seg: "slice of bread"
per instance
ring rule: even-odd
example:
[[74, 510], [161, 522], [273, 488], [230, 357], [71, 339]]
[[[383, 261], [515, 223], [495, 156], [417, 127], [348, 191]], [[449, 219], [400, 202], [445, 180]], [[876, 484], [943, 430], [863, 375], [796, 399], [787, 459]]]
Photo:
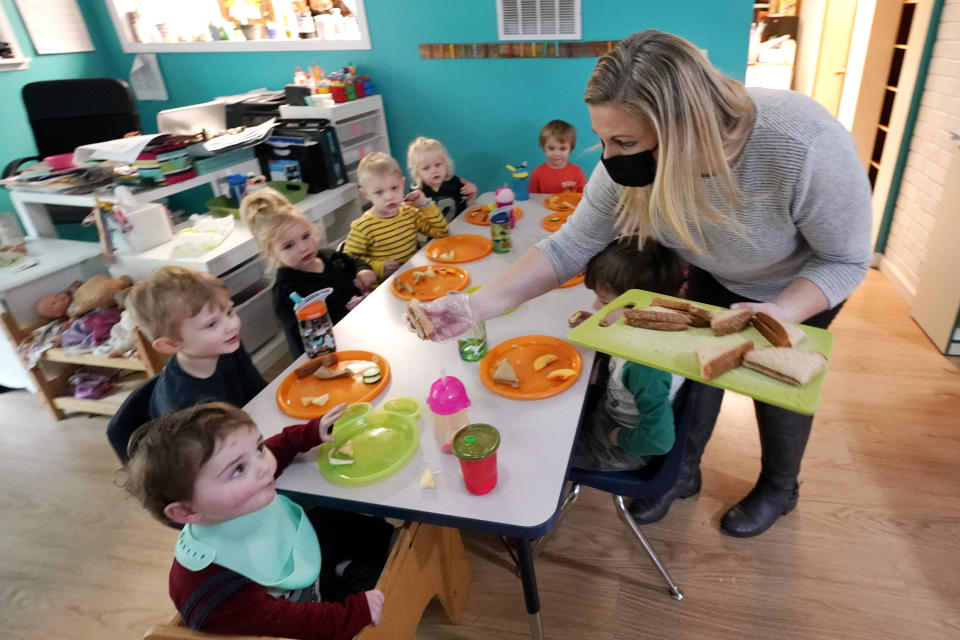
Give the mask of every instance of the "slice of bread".
[[752, 310], [748, 309], [728, 309], [726, 310], [716, 311], [712, 313], [710, 325], [715, 336], [720, 336], [726, 335], [743, 330], [749, 322], [753, 314]]
[[333, 379], [343, 377], [348, 377], [353, 375], [349, 369], [345, 368], [339, 370], [335, 370], [325, 365], [321, 365], [313, 374], [313, 376], [319, 379]]
[[654, 297], [650, 304], [651, 307], [658, 306], [685, 312], [689, 310], [692, 305], [688, 302], [684, 300], [664, 298], [662, 297]]
[[510, 385], [515, 388], [519, 386], [519, 379], [515, 369], [509, 359], [505, 357], [499, 363], [493, 375], [493, 380], [498, 383]]
[[423, 340], [428, 340], [434, 331], [434, 325], [421, 308], [419, 299], [413, 298], [407, 303], [407, 313], [411, 323], [419, 338]]
[[800, 342], [806, 338], [805, 330], [794, 324], [780, 321], [766, 313], [758, 312], [752, 319], [752, 324], [773, 346], [780, 347], [796, 347]]
[[769, 347], [752, 351], [744, 357], [743, 366], [753, 369], [772, 377], [799, 386], [804, 386], [826, 369], [827, 360], [822, 354], [815, 352], [786, 347]]
[[741, 366], [744, 356], [754, 348], [753, 342], [749, 340], [735, 345], [705, 345], [697, 348], [695, 353], [703, 380], [711, 380], [734, 368]]
[[627, 324], [634, 327], [665, 331], [685, 331], [689, 326], [691, 320], [683, 313], [675, 310], [662, 307], [650, 307], [642, 309], [628, 309], [623, 312]]

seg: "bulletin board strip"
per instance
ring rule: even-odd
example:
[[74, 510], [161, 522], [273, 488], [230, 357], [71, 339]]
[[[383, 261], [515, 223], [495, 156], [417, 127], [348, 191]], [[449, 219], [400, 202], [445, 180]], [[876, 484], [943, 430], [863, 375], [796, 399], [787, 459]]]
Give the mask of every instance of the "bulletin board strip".
[[485, 59], [508, 58], [570, 58], [599, 57], [612, 50], [618, 41], [609, 40], [605, 41], [559, 42], [524, 42], [464, 43], [422, 43], [418, 45], [419, 57], [423, 59], [461, 59], [476, 58]]

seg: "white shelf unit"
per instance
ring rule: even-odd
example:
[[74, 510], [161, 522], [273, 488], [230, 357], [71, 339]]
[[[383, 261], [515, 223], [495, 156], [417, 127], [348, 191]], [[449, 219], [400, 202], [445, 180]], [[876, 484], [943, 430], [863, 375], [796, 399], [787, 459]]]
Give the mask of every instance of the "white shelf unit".
[[322, 118], [330, 120], [336, 131], [347, 172], [349, 182], [357, 182], [356, 169], [360, 159], [369, 152], [380, 151], [390, 154], [389, 139], [381, 95], [374, 95], [331, 106], [280, 106], [280, 118]]
[[3, 7], [0, 5], [0, 41], [7, 42], [10, 46], [14, 57], [8, 58], [0, 58], [0, 71], [8, 71], [23, 70], [28, 68], [31, 58], [25, 57]]

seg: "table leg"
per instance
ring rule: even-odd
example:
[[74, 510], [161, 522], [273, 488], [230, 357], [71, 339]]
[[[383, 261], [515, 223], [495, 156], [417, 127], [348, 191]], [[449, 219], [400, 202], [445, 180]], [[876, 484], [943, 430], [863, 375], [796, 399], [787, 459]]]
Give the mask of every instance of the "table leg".
[[529, 539], [516, 538], [516, 545], [525, 601], [529, 618], [531, 637], [535, 640], [543, 640], [543, 632], [540, 614], [540, 605], [537, 585]]

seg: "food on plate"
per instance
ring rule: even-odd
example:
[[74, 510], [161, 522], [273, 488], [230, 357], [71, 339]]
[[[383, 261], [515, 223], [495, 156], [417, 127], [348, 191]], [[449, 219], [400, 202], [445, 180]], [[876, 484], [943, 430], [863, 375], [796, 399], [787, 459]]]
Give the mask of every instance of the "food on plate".
[[577, 376], [577, 371], [573, 369], [557, 369], [547, 374], [547, 379], [555, 381], [564, 381], [570, 378]]
[[537, 358], [536, 358], [533, 364], [533, 369], [537, 371], [541, 370], [550, 364], [560, 359], [554, 354], [545, 354]]
[[313, 374], [317, 379], [331, 379], [343, 377], [348, 377], [352, 375], [351, 370], [344, 368], [345, 369], [335, 370], [325, 365], [321, 365]]
[[429, 469], [425, 469], [422, 474], [419, 483], [420, 488], [429, 488], [431, 489], [436, 488], [435, 478], [433, 472]]
[[515, 369], [508, 358], [503, 358], [498, 365], [493, 375], [494, 382], [505, 384], [515, 387], [519, 387], [520, 382]]
[[444, 253], [438, 254], [439, 259], [447, 260], [451, 260], [455, 259], [455, 253], [454, 249]]
[[381, 371], [379, 367], [375, 366], [371, 366], [363, 370], [361, 374], [364, 383], [369, 384], [374, 384], [381, 379]]
[[[332, 466], [349, 465], [354, 463], [352, 448], [352, 446], [349, 452], [349, 457], [339, 457], [347, 455], [344, 449], [351, 445], [348, 441], [340, 450], [331, 449], [328, 456], [328, 461]], [[339, 454], [341, 455], [334, 455]]]
[[318, 406], [322, 406], [326, 404], [329, 399], [329, 394], [324, 394], [319, 396], [307, 396], [301, 397], [301, 401], [304, 406], [313, 405]]
[[322, 366], [331, 366], [337, 363], [337, 358], [336, 353], [328, 353], [311, 360], [295, 369], [295, 373], [298, 378], [303, 378], [312, 374]]
[[712, 330], [715, 336], [722, 336], [741, 331], [746, 327], [754, 313], [749, 309], [728, 309], [713, 312], [710, 324]]
[[655, 306], [642, 309], [628, 309], [623, 312], [627, 324], [634, 327], [665, 331], [684, 331], [690, 326], [690, 319], [682, 312], [664, 307]]
[[[415, 290], [411, 286], [404, 281], [399, 279], [395, 280], [397, 290], [408, 293], [413, 294]], [[419, 282], [419, 280], [415, 278], [415, 282]], [[414, 273], [414, 277], [419, 274]]]
[[432, 266], [427, 268], [427, 269], [422, 272], [426, 277], [430, 278], [434, 278], [436, 275], [436, 273]]
[[754, 348], [753, 342], [749, 340], [738, 344], [732, 345], [727, 344], [721, 345], [705, 345], [697, 348], [695, 353], [702, 377], [706, 380], [711, 380], [733, 369], [742, 365], [745, 355]]
[[425, 340], [429, 338], [434, 332], [434, 326], [432, 322], [421, 309], [419, 300], [415, 299], [411, 299], [407, 305], [407, 314], [410, 321], [419, 338]]
[[411, 274], [415, 285], [417, 284], [426, 277], [425, 271], [413, 271]]
[[806, 338], [806, 333], [798, 326], [794, 324], [780, 321], [766, 313], [758, 312], [752, 319], [753, 326], [775, 347], [796, 347], [800, 342]]
[[559, 216], [554, 216], [549, 218], [549, 221], [554, 222], [562, 221], [560, 220], [563, 219]]
[[825, 369], [827, 361], [823, 355], [816, 352], [787, 347], [768, 347], [752, 351], [744, 357], [743, 366], [753, 369], [772, 377], [799, 386], [804, 386]]

